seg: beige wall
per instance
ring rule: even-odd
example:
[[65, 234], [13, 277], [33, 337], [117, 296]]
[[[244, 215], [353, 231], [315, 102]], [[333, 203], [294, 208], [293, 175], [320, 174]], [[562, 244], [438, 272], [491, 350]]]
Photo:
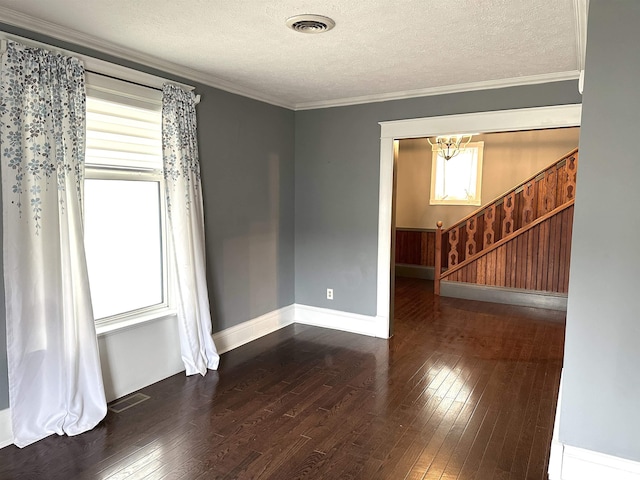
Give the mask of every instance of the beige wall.
[[[474, 136], [472, 141], [484, 141], [484, 154], [482, 178], [482, 194], [481, 201], [484, 205], [578, 146], [579, 127], [558, 129], [486, 134]], [[431, 181], [431, 148], [425, 138], [401, 140], [397, 165], [396, 224], [397, 228], [435, 228], [437, 220], [443, 220], [445, 228], [478, 208], [473, 206], [429, 205]]]

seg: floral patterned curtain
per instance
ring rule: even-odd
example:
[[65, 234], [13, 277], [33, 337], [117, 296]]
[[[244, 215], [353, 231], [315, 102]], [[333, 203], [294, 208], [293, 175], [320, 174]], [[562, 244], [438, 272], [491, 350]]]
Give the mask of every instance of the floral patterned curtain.
[[206, 276], [204, 218], [197, 142], [195, 98], [192, 92], [186, 92], [175, 85], [165, 84], [163, 90], [162, 128], [164, 171], [168, 214], [170, 252], [175, 280], [181, 351], [187, 375], [199, 374], [205, 375], [208, 369], [218, 369], [219, 357], [211, 335], [212, 331]]
[[76, 435], [92, 428], [107, 414], [84, 252], [82, 220], [82, 204], [85, 138], [85, 95], [84, 68], [77, 59], [8, 41], [7, 50], [3, 53], [0, 75], [0, 136], [4, 241], [3, 262], [5, 283], [9, 393], [14, 443], [22, 447], [54, 433]]

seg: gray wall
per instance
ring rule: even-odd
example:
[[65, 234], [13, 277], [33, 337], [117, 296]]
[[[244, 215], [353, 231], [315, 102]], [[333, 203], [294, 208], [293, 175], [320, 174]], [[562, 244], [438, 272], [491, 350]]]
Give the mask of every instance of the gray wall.
[[[195, 84], [197, 93], [203, 95], [198, 110], [200, 159], [203, 181], [207, 243], [207, 267], [214, 332], [222, 330], [278, 308], [292, 304], [294, 300], [294, 205], [294, 115], [292, 111], [235, 95], [207, 86]], [[80, 47], [0, 23], [0, 30], [36, 40], [189, 84], [193, 82]], [[0, 409], [8, 407], [4, 297], [0, 294]]]
[[[334, 108], [295, 112], [295, 291], [296, 303], [368, 315], [376, 315], [378, 199], [380, 149], [380, 121], [564, 104], [581, 103], [581, 98], [577, 89], [577, 81], [555, 83], [462, 93]], [[334, 288], [334, 301], [326, 299], [326, 288]]]
[[640, 4], [637, 0], [591, 0], [590, 4], [578, 180], [575, 209], [564, 365], [560, 437], [563, 443], [633, 460], [640, 461], [640, 373], [640, 316], [637, 305], [640, 263], [638, 236], [640, 232], [640, 188], [640, 160], [632, 144], [640, 127], [640, 93], [638, 87], [640, 72], [639, 44]]
[[214, 326], [217, 331], [294, 303], [294, 115], [292, 111], [217, 90], [197, 88], [204, 92], [203, 101], [198, 108], [199, 136], [204, 193], [206, 234], [210, 296]]

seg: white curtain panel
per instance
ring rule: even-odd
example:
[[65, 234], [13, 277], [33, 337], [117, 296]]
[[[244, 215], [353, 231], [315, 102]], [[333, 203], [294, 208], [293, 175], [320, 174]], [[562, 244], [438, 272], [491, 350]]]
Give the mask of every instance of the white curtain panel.
[[85, 97], [84, 68], [77, 59], [9, 42], [2, 58], [0, 85], [0, 139], [2, 155], [3, 252], [6, 304], [7, 344], [9, 392], [14, 444], [23, 447], [54, 433], [73, 435], [92, 429], [107, 413], [84, 253], [82, 215], [82, 193], [85, 140]]
[[165, 84], [163, 88], [162, 126], [164, 171], [168, 217], [170, 259], [172, 263], [180, 334], [181, 352], [187, 375], [199, 374], [205, 375], [208, 369], [218, 369], [219, 357], [212, 338], [212, 329], [206, 275], [204, 217], [197, 142], [195, 96], [174, 85]]

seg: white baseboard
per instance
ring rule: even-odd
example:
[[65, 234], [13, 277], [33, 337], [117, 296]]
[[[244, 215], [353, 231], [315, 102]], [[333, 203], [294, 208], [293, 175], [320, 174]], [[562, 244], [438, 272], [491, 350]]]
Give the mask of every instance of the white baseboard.
[[383, 338], [388, 338], [388, 333], [386, 320], [377, 317], [304, 305], [299, 304], [295, 304], [295, 321], [302, 324], [340, 330], [348, 332]]
[[9, 445], [13, 444], [13, 438], [11, 422], [10, 409], [8, 408], [0, 411], [0, 448], [3, 448]]
[[550, 480], [640, 480], [640, 462], [633, 461], [581, 448], [563, 444], [559, 440], [559, 430], [563, 380], [561, 375], [560, 387], [550, 454], [548, 474]]
[[567, 445], [563, 445], [563, 451], [560, 477], [550, 475], [550, 480], [636, 480], [640, 480], [640, 462], [633, 461], [601, 453]]
[[295, 305], [290, 305], [271, 312], [213, 334], [213, 339], [219, 354], [227, 352], [275, 331], [288, 325], [294, 323], [295, 309]]
[[549, 461], [548, 466], [548, 480], [562, 480], [562, 464], [564, 452], [564, 445], [557, 440], [554, 433], [551, 444]]
[[560, 386], [558, 389], [558, 403], [556, 406], [556, 417], [553, 423], [553, 434], [551, 437], [551, 450], [549, 454], [549, 468], [546, 470], [549, 475], [549, 480], [562, 480], [562, 457], [564, 454], [564, 445], [560, 441], [560, 407], [562, 403], [562, 376], [564, 372], [564, 368], [560, 373]]
[[382, 338], [388, 338], [386, 319], [380, 319], [376, 317], [298, 304], [293, 304], [213, 334], [213, 338], [217, 349], [220, 354], [227, 352], [291, 324], [297, 323], [333, 329]]

